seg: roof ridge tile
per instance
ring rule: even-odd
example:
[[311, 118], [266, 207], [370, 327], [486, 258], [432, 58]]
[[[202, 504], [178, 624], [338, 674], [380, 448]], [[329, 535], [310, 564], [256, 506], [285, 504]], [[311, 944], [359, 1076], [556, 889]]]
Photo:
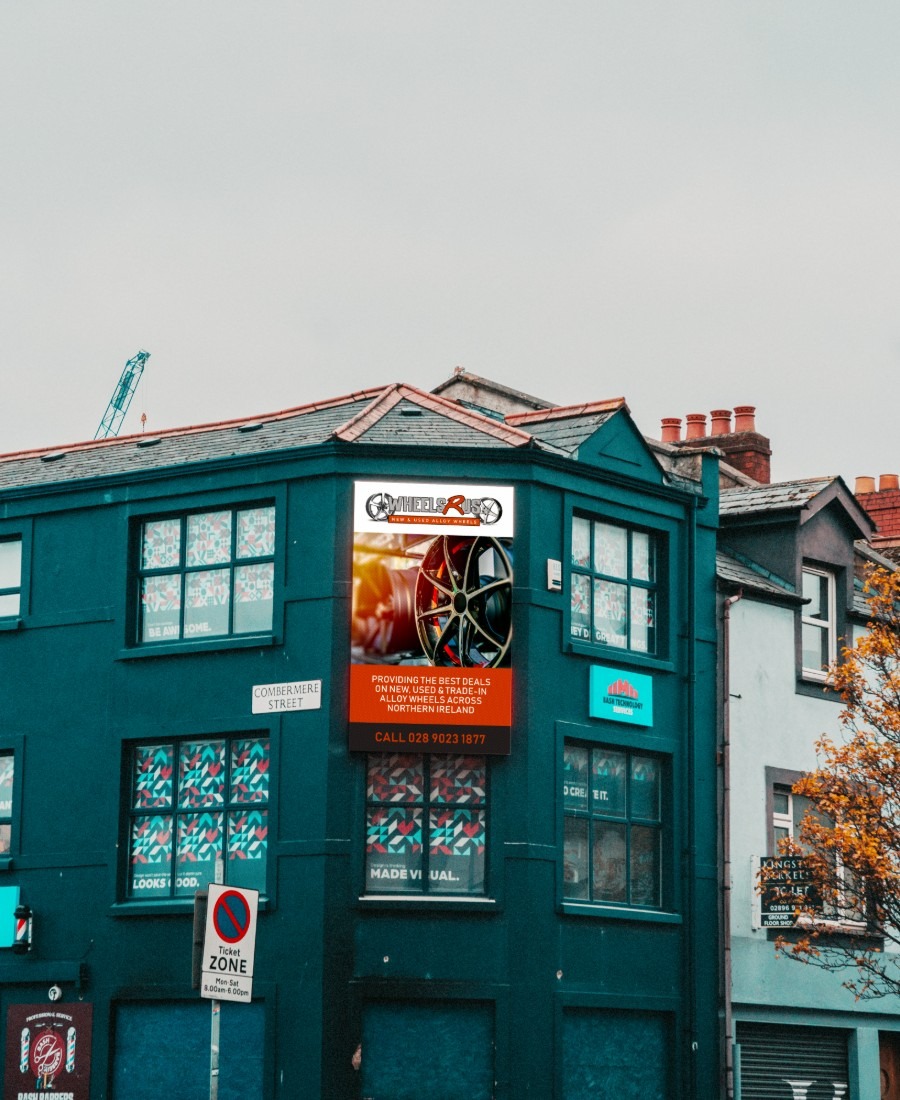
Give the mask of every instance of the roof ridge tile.
[[624, 396], [605, 400], [568, 406], [556, 406], [550, 409], [533, 411], [534, 412], [508, 414], [505, 418], [506, 423], [515, 426], [520, 424], [537, 423], [549, 420], [573, 418], [590, 415], [597, 412], [610, 412], [622, 408], [628, 409]]
[[403, 399], [489, 435], [512, 446], [526, 446], [535, 442], [531, 434], [477, 412], [462, 407], [454, 402], [405, 383], [396, 383], [389, 387], [366, 408], [358, 413], [333, 433], [333, 438], [351, 442], [359, 438]]

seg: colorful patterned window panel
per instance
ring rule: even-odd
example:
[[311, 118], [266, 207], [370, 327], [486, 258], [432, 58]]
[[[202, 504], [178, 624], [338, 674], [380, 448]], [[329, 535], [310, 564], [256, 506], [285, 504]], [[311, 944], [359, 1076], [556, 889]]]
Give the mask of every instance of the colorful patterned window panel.
[[22, 578], [22, 539], [17, 537], [0, 540], [0, 618], [10, 616], [18, 616], [21, 612]]
[[14, 755], [11, 751], [0, 752], [0, 857], [9, 856], [11, 849], [14, 767]]
[[244, 635], [271, 632], [273, 622], [275, 509], [271, 504], [249, 508], [217, 510], [145, 521], [140, 528], [139, 567], [139, 642], [148, 643]]
[[571, 531], [570, 590], [571, 601], [570, 636], [578, 641], [652, 654], [657, 653], [658, 583], [658, 539], [654, 535], [623, 526], [574, 515]]
[[366, 894], [439, 895], [484, 895], [487, 798], [487, 766], [483, 756], [403, 754], [384, 754], [368, 756], [365, 885]]
[[564, 899], [638, 907], [660, 908], [663, 902], [663, 765], [658, 757], [623, 749], [565, 743], [562, 796], [564, 816]]
[[131, 786], [128, 821], [129, 868], [126, 895], [134, 900], [189, 897], [215, 880], [216, 859], [224, 860], [224, 879], [227, 884], [265, 891], [269, 790], [269, 740], [258, 736], [210, 739], [186, 739], [133, 746], [130, 761]]

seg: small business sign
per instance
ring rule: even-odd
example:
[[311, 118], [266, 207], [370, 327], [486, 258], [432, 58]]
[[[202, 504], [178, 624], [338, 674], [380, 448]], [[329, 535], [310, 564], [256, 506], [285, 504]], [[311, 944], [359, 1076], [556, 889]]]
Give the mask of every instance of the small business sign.
[[648, 727], [653, 725], [653, 682], [650, 676], [594, 664], [590, 669], [589, 694], [589, 713], [591, 717], [639, 725]]
[[207, 916], [203, 955], [200, 993], [203, 998], [249, 1003], [252, 995], [256, 926], [259, 891], [211, 884], [208, 889]]
[[16, 941], [16, 931], [17, 923], [14, 910], [19, 906], [20, 896], [20, 888], [16, 885], [11, 886], [0, 886], [0, 948], [12, 947]]
[[309, 680], [252, 686], [252, 714], [321, 709], [321, 680]]
[[772, 856], [760, 858], [760, 880], [762, 885], [760, 904], [760, 926], [764, 928], [792, 928], [795, 924], [795, 910], [799, 907], [816, 908], [817, 904], [808, 869], [803, 856]]
[[89, 1100], [90, 1089], [92, 1004], [79, 1002], [60, 1006], [12, 1004], [8, 1008], [7, 1021], [3, 1100]]

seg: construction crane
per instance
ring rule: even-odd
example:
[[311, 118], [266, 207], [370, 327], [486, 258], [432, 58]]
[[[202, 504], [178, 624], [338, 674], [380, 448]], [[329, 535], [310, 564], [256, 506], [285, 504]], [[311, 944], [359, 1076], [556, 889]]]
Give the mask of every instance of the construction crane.
[[102, 439], [117, 436], [142, 375], [144, 366], [151, 353], [140, 349], [126, 364], [103, 417], [93, 439]]

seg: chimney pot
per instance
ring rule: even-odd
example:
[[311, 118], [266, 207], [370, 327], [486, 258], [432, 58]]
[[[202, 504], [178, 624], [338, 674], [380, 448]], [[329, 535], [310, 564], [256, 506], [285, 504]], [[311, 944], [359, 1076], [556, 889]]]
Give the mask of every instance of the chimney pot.
[[894, 474], [881, 474], [879, 480], [879, 491], [894, 490], [900, 488], [900, 475]]
[[710, 415], [711, 421], [711, 436], [731, 434], [731, 409], [717, 409], [711, 411]]
[[661, 436], [662, 442], [669, 443], [675, 443], [680, 441], [681, 437], [681, 426], [682, 422], [681, 418], [670, 417], [662, 418], [662, 432]]
[[685, 439], [697, 439], [706, 437], [706, 413], [689, 413], [686, 417], [687, 424], [686, 435]]
[[875, 478], [867, 476], [858, 476], [855, 480], [855, 485], [854, 492], [856, 496], [875, 493]]
[[743, 405], [734, 407], [735, 420], [734, 427], [734, 432], [756, 432], [755, 419], [756, 406]]

